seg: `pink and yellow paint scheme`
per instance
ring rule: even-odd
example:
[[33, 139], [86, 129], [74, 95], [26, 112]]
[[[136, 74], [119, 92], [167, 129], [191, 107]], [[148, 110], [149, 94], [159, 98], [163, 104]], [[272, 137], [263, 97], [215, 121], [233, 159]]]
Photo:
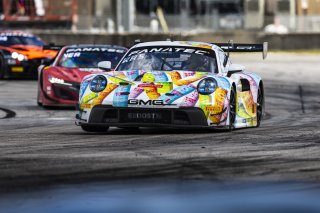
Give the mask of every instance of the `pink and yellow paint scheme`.
[[[128, 99], [155, 100], [163, 100], [167, 107], [173, 108], [184, 107], [197, 107], [202, 109], [206, 117], [209, 126], [224, 126], [228, 125], [229, 107], [229, 95], [232, 81], [229, 80], [219, 75], [213, 75], [205, 72], [183, 71], [172, 71], [168, 72], [158, 71], [150, 71], [137, 70], [133, 71], [119, 71], [108, 74], [103, 74], [109, 82], [104, 90], [99, 93], [92, 92], [88, 87], [89, 82], [95, 76], [90, 76], [83, 81], [82, 85], [87, 85], [80, 97], [80, 109], [87, 112], [82, 114], [84, 120], [94, 106], [102, 104], [105, 105], [110, 105], [118, 107], [142, 107], [138, 105], [128, 105]], [[234, 80], [246, 79], [250, 82], [251, 90], [242, 92], [241, 85], [238, 85], [237, 96], [236, 114], [237, 112], [235, 127], [249, 127], [257, 125], [256, 113], [257, 91], [258, 87], [256, 82], [260, 81], [249, 74], [242, 73], [233, 76]], [[212, 77], [216, 79], [218, 86], [213, 94], [207, 95], [202, 95], [198, 93], [197, 88], [199, 81], [208, 77]], [[142, 75], [141, 81], [133, 81], [138, 75]]]
[[[93, 128], [100, 125], [111, 126], [131, 125], [144, 126], [151, 125], [165, 127], [166, 125], [183, 127], [190, 126], [200, 127], [225, 128], [229, 129], [259, 126], [264, 112], [264, 101], [263, 86], [261, 77], [254, 73], [247, 72], [243, 66], [232, 64], [226, 51], [233, 52], [263, 52], [263, 56], [266, 57], [267, 44], [213, 44], [200, 42], [170, 41], [148, 42], [135, 45], [127, 53], [114, 71], [93, 75], [86, 76], [81, 83], [79, 99], [79, 112], [76, 116], [79, 125]], [[185, 69], [184, 63], [189, 64], [199, 59], [205, 59], [192, 69]], [[201, 65], [211, 64], [210, 72]], [[133, 68], [138, 64], [140, 68]], [[109, 120], [108, 116], [114, 117]], [[120, 67], [124, 67], [124, 71]]]

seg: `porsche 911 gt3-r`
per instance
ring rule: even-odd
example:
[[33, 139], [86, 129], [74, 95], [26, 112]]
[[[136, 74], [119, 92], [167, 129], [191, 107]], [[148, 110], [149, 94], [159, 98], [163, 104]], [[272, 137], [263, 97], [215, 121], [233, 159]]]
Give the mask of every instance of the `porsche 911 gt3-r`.
[[264, 91], [262, 78], [254, 73], [246, 71], [244, 66], [230, 63], [229, 52], [253, 52], [262, 51], [265, 58], [267, 50], [267, 44], [216, 44], [197, 42], [171, 41], [152, 42], [140, 43], [134, 46], [128, 51], [114, 71], [110, 71], [110, 66], [108, 62], [100, 62], [99, 67], [109, 72], [86, 76], [81, 83], [79, 98], [79, 111], [76, 116], [76, 123], [81, 126], [83, 130], [91, 132], [107, 131], [110, 126], [121, 127], [160, 127], [201, 128], [222, 128], [229, 129], [259, 126], [264, 113]]

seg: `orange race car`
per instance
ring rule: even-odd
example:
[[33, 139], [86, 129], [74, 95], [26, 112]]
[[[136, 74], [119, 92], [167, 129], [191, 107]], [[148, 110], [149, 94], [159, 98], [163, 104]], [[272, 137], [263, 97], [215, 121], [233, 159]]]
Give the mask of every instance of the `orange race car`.
[[47, 44], [38, 37], [31, 34], [19, 31], [0, 31], [0, 79], [5, 78], [26, 78], [37, 79], [37, 69], [40, 64], [45, 60], [49, 60], [53, 59], [56, 55], [58, 51], [56, 50], [46, 49], [42, 48]]

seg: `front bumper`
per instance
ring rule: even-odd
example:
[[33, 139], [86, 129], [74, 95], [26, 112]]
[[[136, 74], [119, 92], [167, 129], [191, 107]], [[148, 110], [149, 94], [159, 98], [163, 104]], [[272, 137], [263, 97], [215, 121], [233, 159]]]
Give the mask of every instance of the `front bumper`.
[[19, 62], [21, 63], [15, 64], [7, 64], [5, 72], [5, 77], [8, 78], [14, 78], [33, 79], [37, 79], [38, 75], [37, 69], [41, 64], [41, 60], [43, 59], [31, 59], [33, 60], [23, 61]]
[[55, 83], [51, 84], [45, 88], [41, 88], [44, 89], [42, 102], [44, 106], [58, 106], [75, 107], [78, 102], [79, 96], [79, 94], [80, 84], [75, 82], [68, 82], [68, 85], [58, 84]]
[[[112, 106], [104, 105], [97, 105], [92, 108], [91, 112], [88, 120], [81, 120], [81, 116], [77, 116], [78, 120], [76, 124], [84, 126], [106, 126], [129, 127], [190, 127], [194, 128], [205, 127], [209, 127], [208, 124], [207, 119], [202, 109], [194, 107], [168, 108], [130, 108], [132, 107], [124, 108], [117, 108]], [[80, 113], [86, 113], [84, 110]]]

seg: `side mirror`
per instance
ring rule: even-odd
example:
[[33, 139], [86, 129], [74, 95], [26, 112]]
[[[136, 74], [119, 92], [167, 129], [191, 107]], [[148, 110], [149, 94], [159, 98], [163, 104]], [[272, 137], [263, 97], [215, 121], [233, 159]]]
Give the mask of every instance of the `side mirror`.
[[225, 67], [227, 65], [229, 57], [230, 56], [226, 55], [223, 62], [223, 66]]
[[229, 77], [233, 74], [239, 72], [241, 72], [245, 70], [245, 67], [243, 65], [235, 64], [231, 64], [229, 67], [227, 75], [227, 77]]
[[102, 61], [98, 63], [98, 68], [103, 70], [107, 72], [112, 71], [111, 62], [109, 61]]

